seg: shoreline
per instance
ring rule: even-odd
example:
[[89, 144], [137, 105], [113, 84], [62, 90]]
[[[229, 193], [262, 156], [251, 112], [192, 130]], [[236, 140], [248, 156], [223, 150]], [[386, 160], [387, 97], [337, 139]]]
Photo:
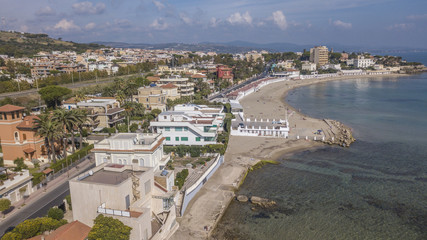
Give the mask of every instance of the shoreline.
[[[187, 211], [179, 221], [180, 227], [171, 239], [208, 239], [211, 235], [231, 202], [235, 198], [235, 193], [243, 182], [249, 168], [253, 166], [262, 160], [278, 160], [281, 156], [324, 146], [327, 143], [301, 139], [297, 140], [261, 137], [230, 136], [229, 144], [225, 154], [225, 161], [214, 176], [207, 183], [188, 206]], [[329, 127], [324, 120], [312, 118], [301, 113], [285, 101], [290, 90], [300, 87], [332, 81], [359, 79], [399, 78], [410, 75], [404, 74], [388, 74], [386, 75], [369, 75], [351, 76], [317, 79], [292, 80], [270, 84], [265, 86], [258, 91], [244, 97], [240, 101], [244, 109], [245, 115], [252, 117], [261, 116], [271, 119], [288, 116], [292, 131], [289, 136], [309, 134], [318, 129], [325, 129]], [[266, 101], [268, 106], [265, 106]]]

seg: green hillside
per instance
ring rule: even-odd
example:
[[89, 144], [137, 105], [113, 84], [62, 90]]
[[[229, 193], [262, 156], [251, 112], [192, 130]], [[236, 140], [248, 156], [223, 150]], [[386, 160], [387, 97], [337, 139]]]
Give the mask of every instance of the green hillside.
[[96, 44], [86, 44], [76, 43], [69, 41], [64, 41], [56, 39], [51, 38], [46, 34], [36, 34], [28, 33], [12, 32], [0, 31], [0, 55], [4, 54], [15, 57], [32, 56], [36, 54], [41, 51], [69, 51], [67, 50], [75, 51], [79, 53], [83, 52], [89, 49], [97, 49], [105, 46]]

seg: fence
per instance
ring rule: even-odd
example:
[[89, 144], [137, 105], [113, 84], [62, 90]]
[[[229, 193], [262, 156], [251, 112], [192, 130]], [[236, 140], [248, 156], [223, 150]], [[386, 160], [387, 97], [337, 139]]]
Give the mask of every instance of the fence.
[[211, 165], [209, 169], [200, 177], [198, 181], [197, 181], [191, 186], [184, 190], [183, 195], [182, 203], [180, 211], [180, 214], [182, 217], [188, 205], [197, 193], [207, 181], [216, 171], [224, 161], [224, 156], [222, 155], [218, 155], [218, 156], [215, 163]]

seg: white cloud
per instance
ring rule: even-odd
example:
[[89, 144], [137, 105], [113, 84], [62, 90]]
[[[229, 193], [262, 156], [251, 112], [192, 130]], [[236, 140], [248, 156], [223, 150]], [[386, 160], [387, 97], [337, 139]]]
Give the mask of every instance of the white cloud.
[[192, 24], [192, 22], [191, 18], [190, 18], [184, 13], [180, 13], [179, 16], [182, 21], [187, 24]]
[[349, 29], [352, 28], [352, 23], [347, 23], [340, 20], [335, 20], [337, 21], [333, 21], [332, 24], [337, 27], [345, 29]]
[[75, 25], [73, 20], [61, 19], [53, 28], [53, 29], [67, 31], [80, 30], [80, 27], [76, 25]]
[[278, 10], [278, 11], [273, 12], [273, 20], [276, 25], [282, 30], [286, 30], [288, 26], [288, 24], [285, 16], [282, 11]]
[[398, 24], [390, 25], [390, 26], [386, 28], [389, 30], [407, 30], [407, 29], [412, 27], [414, 25], [405, 23], [400, 23]]
[[155, 6], [156, 6], [158, 10], [161, 10], [165, 8], [165, 6], [162, 2], [154, 0], [152, 1]]
[[85, 2], [81, 2], [73, 4], [72, 7], [77, 14], [100, 14], [104, 12], [106, 7], [107, 6], [103, 3], [98, 3], [94, 5], [93, 4], [92, 2], [86, 1]]
[[154, 29], [159, 30], [164, 30], [168, 28], [168, 24], [161, 18], [158, 18], [157, 20], [156, 18], [150, 26], [151, 27]]
[[43, 7], [38, 10], [37, 10], [35, 14], [38, 16], [50, 16], [55, 15], [55, 13], [53, 9], [49, 6], [45, 6], [47, 7]]
[[427, 14], [424, 14], [420, 15], [413, 15], [407, 16], [408, 19], [413, 20], [420, 20], [427, 19]]
[[96, 26], [97, 25], [93, 22], [91, 22], [87, 24], [84, 28], [87, 30], [91, 30], [95, 28]]
[[208, 24], [212, 27], [217, 27], [218, 25], [221, 21], [221, 20], [214, 17], [213, 16], [210, 20], [210, 24]]
[[241, 14], [238, 12], [235, 13], [231, 15], [227, 18], [227, 21], [231, 24], [235, 25], [236, 24], [247, 24], [251, 25], [252, 23], [252, 18], [247, 10], [245, 13]]

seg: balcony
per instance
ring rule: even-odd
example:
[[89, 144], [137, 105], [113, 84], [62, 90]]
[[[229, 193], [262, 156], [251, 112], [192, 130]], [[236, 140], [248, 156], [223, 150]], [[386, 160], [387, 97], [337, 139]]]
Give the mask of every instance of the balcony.
[[123, 121], [125, 118], [126, 117], [114, 117], [116, 118], [109, 119], [108, 122], [110, 124], [115, 124], [115, 123]]

